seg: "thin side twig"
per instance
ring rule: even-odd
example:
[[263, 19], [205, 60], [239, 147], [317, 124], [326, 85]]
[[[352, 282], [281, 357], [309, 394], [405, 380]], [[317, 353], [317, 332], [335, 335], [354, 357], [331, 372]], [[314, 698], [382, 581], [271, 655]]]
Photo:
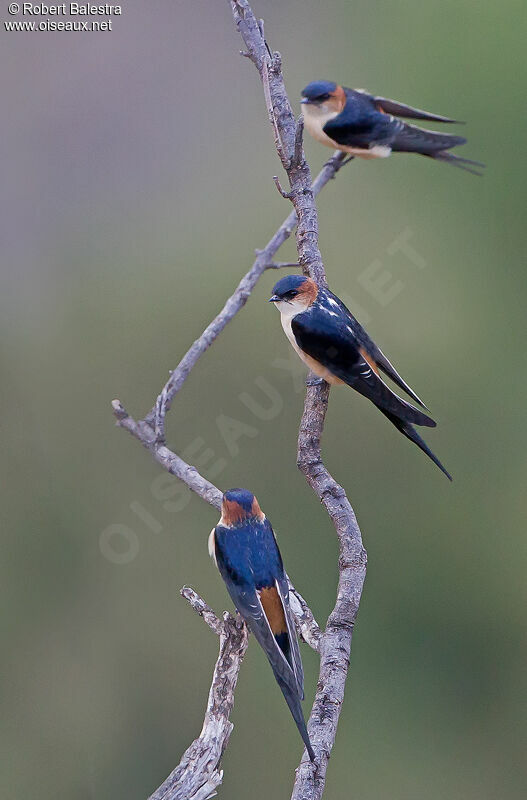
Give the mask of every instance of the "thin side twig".
[[119, 400], [115, 398], [112, 402], [113, 413], [117, 420], [117, 425], [125, 429], [141, 443], [145, 448], [149, 450], [155, 459], [163, 468], [186, 484], [194, 492], [209, 504], [218, 509], [221, 507], [222, 492], [215, 486], [201, 475], [195, 467], [187, 463], [167, 447], [156, 442], [155, 432], [151, 426], [143, 420], [137, 421], [130, 416]]
[[220, 639], [219, 654], [214, 669], [203, 726], [200, 734], [185, 751], [179, 764], [156, 791], [150, 796], [149, 800], [207, 800], [215, 795], [218, 785], [222, 782], [223, 772], [219, 766], [233, 727], [229, 717], [234, 704], [235, 691], [240, 668], [247, 648], [248, 640], [247, 628], [241, 619], [225, 613], [222, 622], [199, 595], [189, 587], [184, 587], [180, 592]]
[[290, 606], [294, 616], [297, 629], [303, 640], [315, 651], [319, 651], [322, 632], [316, 621], [312, 612], [302, 595], [297, 591], [288, 577], [289, 583], [289, 598]]

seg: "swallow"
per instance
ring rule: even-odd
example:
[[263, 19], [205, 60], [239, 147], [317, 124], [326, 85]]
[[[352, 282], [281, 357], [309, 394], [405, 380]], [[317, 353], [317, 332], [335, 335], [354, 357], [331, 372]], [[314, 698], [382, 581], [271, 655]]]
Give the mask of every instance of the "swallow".
[[458, 123], [457, 120], [431, 113], [382, 97], [372, 95], [365, 91], [346, 88], [329, 81], [314, 81], [304, 88], [301, 101], [306, 128], [313, 138], [329, 147], [366, 159], [387, 157], [393, 152], [417, 153], [441, 161], [446, 162], [475, 174], [482, 175], [475, 167], [485, 167], [480, 163], [447, 152], [452, 148], [466, 143], [466, 139], [460, 136], [444, 134], [420, 128], [402, 121], [398, 117], [446, 123]]
[[414, 428], [413, 425], [436, 427], [435, 421], [392, 391], [379, 375], [381, 371], [423, 408], [427, 408], [417, 395], [401, 377], [387, 358], [372, 340], [340, 299], [327, 289], [319, 287], [312, 279], [301, 275], [289, 275], [276, 282], [270, 300], [280, 310], [282, 327], [293, 348], [305, 364], [318, 376], [331, 384], [346, 384], [370, 400], [400, 432], [417, 445], [451, 481], [451, 476]]
[[266, 655], [308, 752], [309, 758], [313, 762], [315, 757], [302, 712], [301, 701], [304, 697], [303, 684], [303, 670], [295, 628], [295, 624], [290, 607], [288, 582], [272, 526], [261, 509], [255, 496], [248, 490], [236, 488], [225, 492], [222, 499], [221, 518], [209, 536], [209, 553], [217, 565], [232, 600]]

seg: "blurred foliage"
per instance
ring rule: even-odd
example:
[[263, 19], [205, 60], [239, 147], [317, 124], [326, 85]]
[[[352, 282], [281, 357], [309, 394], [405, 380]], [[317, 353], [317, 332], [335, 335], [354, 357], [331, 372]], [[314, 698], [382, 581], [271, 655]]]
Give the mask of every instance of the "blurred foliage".
[[[162, 498], [158, 467], [136, 441], [113, 427], [109, 404], [115, 395], [137, 416], [149, 409], [163, 381], [290, 209], [271, 183], [278, 166], [254, 67], [236, 56], [240, 46], [226, 3], [129, 3], [108, 34], [8, 34], [2, 31], [5, 162], [3, 166], [1, 337], [3, 404], [1, 611], [3, 651], [0, 795], [43, 799], [144, 798], [167, 775], [200, 728], [217, 642], [177, 593], [184, 583], [191, 583], [219, 611], [231, 605], [205, 548], [216, 514], [195, 496], [176, 512]], [[466, 155], [489, 164], [483, 180], [418, 157], [396, 156], [382, 163], [353, 162], [320, 197], [321, 246], [332, 288], [347, 300], [441, 423], [426, 438], [455, 477], [453, 486], [365, 402], [349, 391], [332, 392], [324, 447], [328, 465], [347, 489], [361, 523], [370, 564], [354, 641], [348, 692], [329, 772], [326, 798], [512, 800], [525, 796], [525, 482], [527, 477], [522, 336], [526, 293], [523, 208], [526, 120], [519, 102], [525, 55], [519, 2], [334, 2], [259, 0], [271, 46], [281, 50], [291, 98], [313, 78], [332, 78], [468, 121]], [[247, 306], [198, 365], [170, 413], [168, 443], [181, 452], [197, 441], [226, 462], [217, 484], [251, 487], [275, 525], [287, 568], [320, 620], [326, 617], [336, 594], [335, 532], [295, 468], [295, 443], [303, 399], [290, 372], [275, 365], [290, 354], [275, 311], [265, 303], [276, 274], [265, 275]], [[252, 644], [241, 675], [221, 797], [286, 797], [302, 746], [263, 655]], [[100, 533], [113, 523], [127, 525], [140, 545], [135, 559], [124, 566], [101, 555]], [[239, 397], [245, 391], [266, 404], [255, 380], [263, 377], [278, 393], [284, 408], [271, 420], [258, 420]], [[372, 294], [363, 276], [375, 261], [402, 285], [387, 305]], [[252, 427], [231, 453], [217, 425], [221, 413]], [[305, 647], [307, 709], [315, 688], [318, 659]], [[305, 146], [314, 172], [330, 153], [309, 140]], [[403, 233], [419, 256], [420, 266], [393, 246]], [[143, 507], [156, 521], [156, 533], [133, 511]], [[290, 243], [279, 257], [294, 257]]]

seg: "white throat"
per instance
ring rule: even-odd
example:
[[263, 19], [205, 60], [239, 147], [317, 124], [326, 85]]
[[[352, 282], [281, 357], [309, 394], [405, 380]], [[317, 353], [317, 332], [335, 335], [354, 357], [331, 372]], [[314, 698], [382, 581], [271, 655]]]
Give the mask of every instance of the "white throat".
[[313, 103], [308, 104], [304, 104], [303, 109], [303, 115], [306, 121], [311, 120], [317, 120], [318, 124], [322, 124], [322, 126], [335, 117], [340, 113], [333, 106], [326, 103], [315, 104]]
[[300, 356], [302, 358], [291, 327], [291, 320], [297, 315], [307, 310], [309, 304], [297, 298], [289, 302], [283, 301], [275, 303], [276, 306], [280, 312], [282, 327], [288, 339], [295, 350]]
[[298, 298], [296, 298], [288, 302], [286, 301], [281, 301], [274, 303], [280, 312], [283, 325], [285, 319], [290, 321], [294, 316], [307, 310], [310, 304]]
[[319, 105], [311, 104], [305, 104], [302, 108], [306, 128], [310, 135], [317, 140], [327, 146], [334, 147], [335, 143], [324, 133], [323, 129], [327, 122], [339, 115], [338, 112], [324, 103]]

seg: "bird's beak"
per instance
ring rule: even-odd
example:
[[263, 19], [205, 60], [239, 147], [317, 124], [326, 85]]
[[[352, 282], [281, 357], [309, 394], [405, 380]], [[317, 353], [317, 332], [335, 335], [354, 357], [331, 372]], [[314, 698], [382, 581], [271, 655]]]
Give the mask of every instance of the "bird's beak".
[[300, 101], [301, 104], [309, 104], [310, 102], [309, 98], [305, 97], [303, 97]]
[[272, 302], [274, 303], [279, 302], [281, 298], [277, 295], [273, 295], [269, 298], [268, 302]]

